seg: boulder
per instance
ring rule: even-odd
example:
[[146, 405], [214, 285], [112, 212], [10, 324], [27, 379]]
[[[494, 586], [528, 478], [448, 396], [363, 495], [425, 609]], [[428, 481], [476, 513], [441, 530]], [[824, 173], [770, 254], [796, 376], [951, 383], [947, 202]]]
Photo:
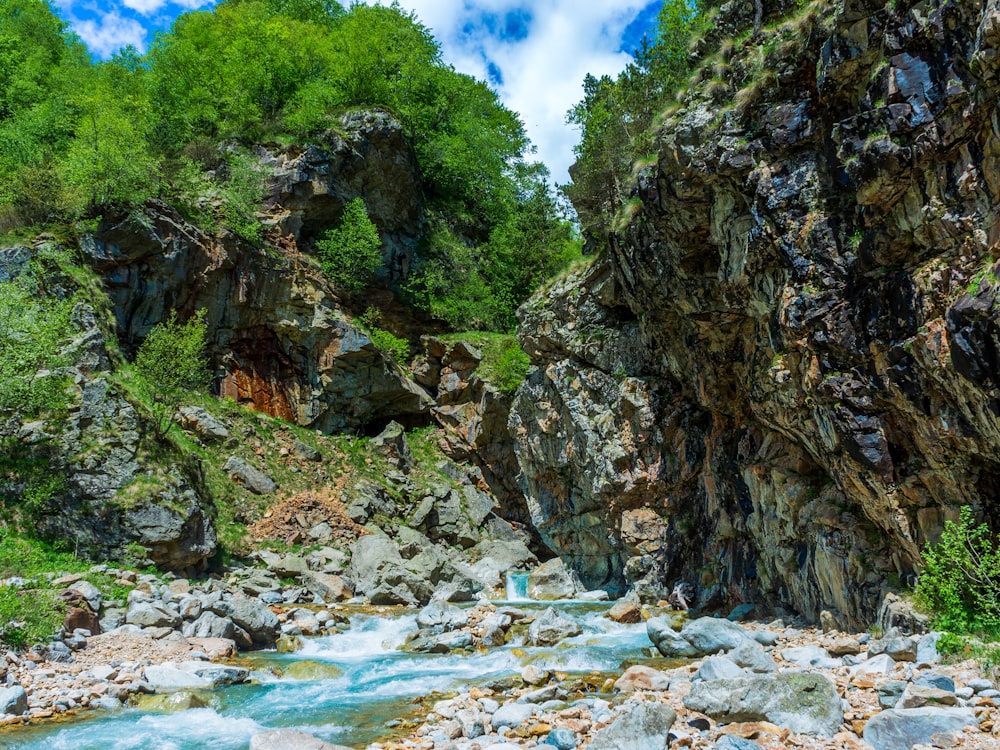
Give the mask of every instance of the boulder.
[[[435, 552], [422, 553], [404, 563], [399, 547], [389, 538], [381, 535], [370, 535], [361, 538], [353, 544], [350, 572], [357, 593], [367, 596], [373, 604], [403, 604], [411, 606], [429, 601], [435, 590], [431, 579], [444, 561], [438, 561]], [[429, 557], [436, 558], [432, 562]]]
[[867, 722], [863, 731], [863, 739], [876, 750], [909, 750], [915, 745], [924, 743], [935, 734], [946, 733], [961, 733], [964, 727], [978, 727], [978, 720], [971, 709], [955, 708], [924, 707], [909, 709], [892, 709], [880, 712]]
[[666, 617], [655, 617], [649, 619], [646, 624], [648, 637], [662, 655], [669, 658], [688, 658], [700, 655], [700, 651], [680, 635], [672, 626], [672, 621]]
[[337, 575], [320, 572], [307, 571], [301, 574], [302, 585], [311, 593], [326, 602], [335, 602], [349, 599], [354, 596], [354, 591], [343, 578]]
[[295, 680], [312, 681], [334, 679], [341, 677], [343, 673], [336, 665], [312, 660], [295, 660], [288, 664], [281, 674], [282, 678]]
[[180, 669], [174, 664], [167, 663], [159, 665], [147, 665], [143, 671], [145, 681], [151, 685], [156, 692], [169, 692], [194, 689], [208, 689], [213, 687], [212, 680], [192, 672]]
[[449, 631], [463, 627], [469, 623], [469, 612], [450, 605], [443, 601], [434, 600], [418, 613], [416, 620], [417, 625], [423, 629], [431, 629], [441, 632]]
[[714, 654], [721, 650], [728, 650], [736, 648], [744, 641], [751, 639], [750, 634], [740, 625], [725, 619], [709, 617], [704, 617], [688, 621], [680, 631], [680, 635], [702, 655]]
[[269, 494], [277, 490], [277, 484], [265, 474], [251, 465], [243, 459], [233, 455], [226, 462], [223, 469], [231, 478], [253, 493], [259, 495]]
[[618, 599], [606, 614], [607, 617], [616, 622], [624, 624], [632, 624], [640, 622], [642, 618], [642, 611], [640, 606], [636, 603], [628, 599]]
[[328, 743], [306, 733], [287, 729], [270, 730], [253, 735], [250, 741], [250, 750], [352, 750], [344, 746]]
[[221, 617], [210, 610], [201, 613], [195, 621], [185, 624], [182, 630], [185, 637], [192, 638], [216, 638], [233, 640], [235, 633], [235, 626], [232, 620], [227, 617]]
[[181, 625], [182, 619], [179, 614], [163, 605], [149, 602], [137, 602], [130, 607], [126, 616], [126, 623], [142, 627], [160, 627], [175, 628]]
[[726, 656], [710, 656], [705, 658], [694, 676], [695, 679], [706, 680], [715, 680], [736, 678], [746, 675], [745, 671], [738, 665]]
[[676, 714], [668, 705], [657, 703], [641, 703], [629, 708], [610, 725], [596, 733], [588, 746], [588, 750], [665, 750], [669, 744], [668, 733], [676, 718]]
[[504, 727], [516, 728], [533, 716], [536, 710], [535, 706], [527, 703], [508, 703], [497, 710], [493, 715], [491, 722], [494, 730]]
[[670, 678], [661, 671], [642, 665], [636, 665], [628, 668], [614, 684], [614, 688], [617, 692], [628, 693], [639, 691], [668, 691]]
[[265, 605], [261, 601], [227, 595], [211, 605], [210, 609], [218, 615], [230, 618], [234, 624], [243, 629], [250, 637], [255, 647], [262, 648], [274, 647], [280, 624], [276, 615]]
[[390, 465], [402, 471], [407, 472], [416, 464], [407, 440], [404, 427], [395, 421], [391, 421], [380, 434], [369, 441], [369, 447], [376, 453], [384, 457]]
[[15, 685], [10, 687], [0, 688], [0, 714], [8, 715], [15, 715], [19, 716], [28, 711], [28, 703], [25, 689], [19, 685]]
[[822, 674], [790, 671], [771, 674], [720, 680], [697, 682], [683, 701], [687, 708], [707, 715], [720, 723], [755, 721], [768, 721], [798, 733], [831, 737], [840, 731], [843, 720], [843, 710], [840, 698], [833, 683]]
[[826, 650], [817, 646], [803, 646], [783, 649], [780, 656], [785, 660], [801, 667], [832, 668], [843, 666], [843, 662], [839, 659], [831, 658]]
[[762, 646], [754, 640], [747, 640], [728, 653], [729, 658], [737, 665], [751, 670], [756, 673], [764, 673], [777, 671], [778, 667], [772, 657], [764, 651]]
[[912, 709], [927, 706], [957, 706], [958, 700], [953, 691], [945, 690], [929, 685], [908, 684], [895, 707], [902, 709]]
[[472, 635], [464, 630], [421, 637], [407, 643], [404, 650], [420, 653], [447, 653], [453, 650], [467, 648], [473, 645]]
[[571, 599], [575, 594], [577, 587], [572, 577], [561, 559], [556, 558], [538, 566], [529, 574], [527, 591], [529, 598], [544, 601]]
[[561, 615], [554, 609], [550, 607], [538, 617], [529, 627], [526, 643], [531, 646], [541, 646], [554, 645], [567, 638], [582, 634], [582, 628], [576, 621]]
[[224, 441], [230, 439], [230, 434], [225, 425], [203, 408], [196, 406], [186, 406], [179, 409], [180, 422], [183, 427], [197, 433], [201, 437], [207, 440], [218, 441]]
[[85, 600], [91, 611], [95, 613], [99, 613], [103, 602], [103, 595], [97, 587], [85, 580], [81, 580], [71, 584], [67, 587], [67, 591], [76, 593]]

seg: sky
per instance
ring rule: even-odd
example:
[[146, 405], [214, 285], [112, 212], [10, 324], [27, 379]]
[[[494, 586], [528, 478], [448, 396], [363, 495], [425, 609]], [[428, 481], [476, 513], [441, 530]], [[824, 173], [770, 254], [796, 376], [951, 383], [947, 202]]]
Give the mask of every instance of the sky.
[[[489, 82], [507, 107], [520, 114], [536, 151], [535, 158], [547, 164], [556, 183], [568, 182], [567, 170], [573, 160], [572, 147], [579, 139], [579, 131], [565, 123], [566, 112], [582, 98], [582, 82], [586, 73], [615, 75], [624, 68], [643, 33], [651, 29], [662, 0], [445, 0], [399, 0], [403, 9], [415, 11], [417, 18], [430, 28], [441, 45], [445, 61], [460, 71]], [[125, 45], [132, 45], [144, 52], [156, 30], [168, 29], [174, 19], [185, 11], [212, 8], [215, 0], [51, 0], [57, 10], [83, 40], [96, 57], [106, 58]]]

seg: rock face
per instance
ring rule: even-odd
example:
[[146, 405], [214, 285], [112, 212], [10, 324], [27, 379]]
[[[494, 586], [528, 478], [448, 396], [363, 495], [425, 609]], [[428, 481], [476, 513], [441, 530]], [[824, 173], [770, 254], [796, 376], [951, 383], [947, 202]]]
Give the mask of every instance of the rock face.
[[[693, 87], [659, 131], [657, 163], [639, 170], [630, 215], [606, 233], [608, 253], [521, 308], [519, 336], [537, 368], [515, 398], [510, 421], [533, 521], [548, 544], [572, 562], [586, 586], [692, 582], [701, 605], [720, 606], [741, 601], [777, 602], [813, 618], [829, 608], [833, 622], [861, 629], [873, 620], [886, 576], [911, 574], [922, 547], [962, 505], [994, 518], [1000, 505], [1000, 452], [994, 399], [1000, 383], [997, 244], [1000, 198], [997, 97], [1000, 87], [1000, 7], [984, 0], [943, 4], [837, 0], [822, 14], [786, 1], [765, 4], [773, 24], [752, 41], [736, 44], [721, 77], [727, 95], [715, 100], [709, 87]], [[722, 9], [719, 22], [734, 37], [753, 20]], [[587, 205], [578, 205], [584, 224], [591, 224]]]
[[257, 247], [225, 231], [211, 235], [190, 224], [168, 206], [152, 201], [139, 213], [106, 217], [93, 239], [83, 243], [86, 258], [103, 279], [114, 308], [120, 339], [133, 347], [174, 308], [182, 319], [204, 308], [210, 332], [212, 360], [220, 377], [220, 394], [278, 417], [327, 432], [358, 428], [376, 419], [425, 414], [432, 404], [426, 392], [400, 372], [357, 326], [352, 325], [312, 260], [302, 253], [321, 230], [336, 224], [347, 201], [362, 195], [383, 240], [386, 282], [405, 274], [423, 222], [418, 176], [399, 124], [383, 113], [362, 112], [344, 116], [344, 136], [331, 135], [327, 143], [304, 151], [257, 149], [258, 160], [269, 177], [269, 197], [260, 216], [267, 230], [267, 247]]

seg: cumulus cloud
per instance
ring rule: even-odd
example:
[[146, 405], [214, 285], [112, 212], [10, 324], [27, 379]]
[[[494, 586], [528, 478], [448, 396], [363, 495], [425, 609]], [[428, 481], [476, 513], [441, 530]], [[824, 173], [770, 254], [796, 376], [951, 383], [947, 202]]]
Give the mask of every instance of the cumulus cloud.
[[73, 21], [73, 27], [92, 53], [105, 59], [126, 45], [132, 45], [141, 50], [145, 49], [147, 31], [137, 20], [122, 17], [116, 10], [94, 18]]
[[413, 11], [441, 42], [446, 61], [459, 70], [490, 82], [508, 107], [521, 114], [530, 138], [537, 148], [537, 158], [548, 165], [556, 182], [568, 181], [568, 168], [573, 160], [572, 148], [580, 134], [565, 122], [566, 112], [583, 97], [582, 83], [586, 73], [617, 75], [630, 59], [621, 49], [625, 29], [651, 4], [649, 0], [548, 0], [544, 3], [513, 0], [402, 0], [401, 5]]

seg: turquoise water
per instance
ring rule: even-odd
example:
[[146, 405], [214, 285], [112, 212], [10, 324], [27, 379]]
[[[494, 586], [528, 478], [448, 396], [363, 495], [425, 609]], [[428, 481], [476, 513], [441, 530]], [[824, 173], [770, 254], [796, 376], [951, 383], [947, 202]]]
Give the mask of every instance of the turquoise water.
[[528, 662], [546, 669], [575, 673], [618, 670], [624, 660], [641, 659], [650, 644], [643, 624], [621, 625], [602, 617], [609, 605], [563, 603], [556, 607], [580, 622], [585, 632], [553, 648], [531, 648], [515, 653], [516, 643], [484, 653], [461, 655], [413, 655], [396, 650], [408, 633], [417, 629], [413, 613], [385, 617], [363, 614], [352, 616], [350, 629], [344, 633], [307, 640], [302, 650], [290, 655], [268, 654], [257, 659], [257, 664], [284, 667], [297, 659], [332, 663], [344, 672], [339, 678], [319, 680], [280, 679], [262, 670], [256, 673], [259, 683], [216, 690], [219, 708], [202, 708], [167, 714], [130, 709], [67, 723], [18, 728], [0, 736], [0, 748], [23, 750], [247, 750], [252, 735], [268, 728], [294, 728], [339, 744], [362, 747], [385, 736], [387, 721], [408, 715], [413, 699], [435, 692], [455, 691], [517, 672]]

